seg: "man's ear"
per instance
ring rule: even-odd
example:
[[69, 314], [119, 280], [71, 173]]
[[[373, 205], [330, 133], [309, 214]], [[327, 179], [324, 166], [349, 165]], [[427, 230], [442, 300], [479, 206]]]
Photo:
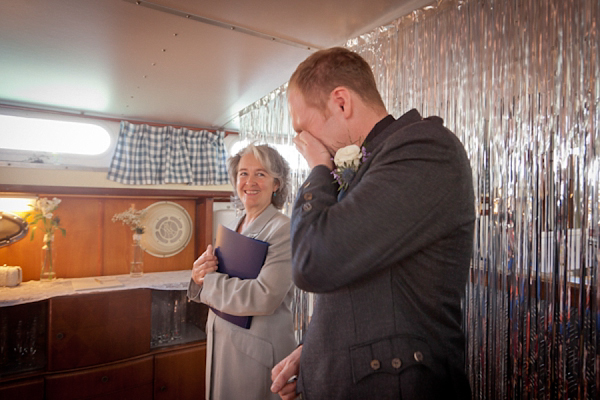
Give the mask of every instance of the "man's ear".
[[351, 92], [345, 87], [339, 86], [332, 91], [330, 95], [330, 101], [334, 108], [333, 112], [341, 112], [344, 118], [348, 118], [352, 115], [353, 109], [353, 105]]

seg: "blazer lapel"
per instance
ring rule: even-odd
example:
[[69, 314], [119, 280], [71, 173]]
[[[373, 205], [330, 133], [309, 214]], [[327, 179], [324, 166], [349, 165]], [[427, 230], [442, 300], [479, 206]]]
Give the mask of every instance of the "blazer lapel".
[[[265, 226], [272, 218], [278, 211], [271, 203], [249, 226], [247, 226], [242, 232], [243, 235], [252, 238], [256, 238], [264, 228]], [[241, 217], [237, 224], [237, 227], [242, 220]]]
[[366, 171], [371, 162], [373, 157], [378, 149], [390, 135], [400, 130], [409, 125], [422, 120], [420, 113], [416, 109], [412, 109], [404, 114], [374, 138], [372, 142], [364, 144], [369, 155], [367, 159], [359, 168], [354, 177], [346, 189], [341, 189], [338, 195], [338, 202], [351, 190], [354, 185], [360, 181], [359, 176], [362, 176]]
[[420, 113], [416, 109], [412, 109], [404, 114], [382, 132], [374, 138], [372, 142], [366, 144], [367, 152], [371, 153], [376, 149], [393, 133], [405, 127], [414, 123], [422, 120]]

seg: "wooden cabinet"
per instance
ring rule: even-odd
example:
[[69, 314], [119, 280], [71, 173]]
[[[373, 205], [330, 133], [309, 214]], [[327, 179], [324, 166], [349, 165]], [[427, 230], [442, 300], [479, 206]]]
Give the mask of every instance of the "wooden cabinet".
[[48, 371], [59, 371], [100, 364], [142, 355], [150, 351], [151, 319], [151, 289], [134, 289], [130, 290], [54, 298], [49, 300], [49, 334]]
[[30, 379], [11, 383], [4, 385], [0, 385], [0, 399], [4, 399], [9, 400], [9, 399], [28, 400], [44, 400], [44, 382], [43, 378], [38, 378], [36, 379]]
[[154, 370], [155, 374], [154, 385], [154, 400], [196, 400], [205, 398], [205, 373], [206, 347], [203, 343], [202, 345], [186, 349], [156, 355], [154, 359]]
[[[205, 383], [206, 336], [203, 331], [207, 307], [196, 303], [186, 304], [185, 291], [177, 290], [131, 289], [81, 294], [51, 298], [27, 307], [28, 315], [23, 315], [24, 306], [16, 306], [8, 312], [0, 313], [0, 320], [12, 325], [4, 324], [6, 333], [14, 331], [13, 324], [24, 338], [37, 338], [35, 351], [45, 354], [39, 360], [27, 354], [8, 358], [0, 363], [0, 399], [50, 400], [57, 399], [131, 400], [204, 399]], [[152, 346], [152, 333], [161, 334], [163, 326], [174, 334]], [[40, 326], [32, 330], [29, 320], [44, 321]], [[5, 345], [24, 342], [15, 339]], [[40, 332], [48, 338], [43, 340], [38, 338]], [[31, 318], [25, 319], [31, 313]]]
[[43, 370], [47, 363], [47, 302], [34, 302], [6, 307], [0, 307], [0, 379], [16, 375], [22, 375]]
[[153, 365], [153, 356], [148, 356], [137, 360], [122, 362], [107, 366], [92, 368], [74, 372], [50, 375], [46, 377], [46, 400], [69, 400], [95, 398], [99, 396], [105, 396], [112, 399], [117, 398], [126, 398], [132, 393], [147, 394], [142, 397], [128, 397], [138, 399], [152, 399]]
[[81, 369], [71, 372], [51, 374], [46, 376], [46, 387], [45, 391], [47, 400], [103, 399], [112, 400], [120, 399], [151, 400], [197, 400], [205, 398], [205, 370], [206, 348], [205, 342], [180, 346], [173, 350], [164, 348], [154, 354], [133, 360], [118, 362], [98, 367]]

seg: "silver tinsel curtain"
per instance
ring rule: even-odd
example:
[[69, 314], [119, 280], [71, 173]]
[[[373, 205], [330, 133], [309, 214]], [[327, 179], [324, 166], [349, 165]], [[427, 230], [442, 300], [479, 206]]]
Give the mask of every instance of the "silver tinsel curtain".
[[[414, 12], [347, 43], [347, 47], [361, 54], [371, 64], [389, 112], [397, 117], [415, 106], [424, 115], [440, 115], [463, 142], [472, 162], [478, 214], [470, 281], [465, 290], [464, 325], [467, 338], [466, 361], [474, 399], [599, 399], [600, 371], [600, 304], [598, 266], [600, 156], [598, 152], [600, 129], [600, 56], [599, 41], [600, 5], [598, 0], [446, 0]], [[242, 137], [288, 146], [294, 134], [288, 119], [284, 86], [241, 113]], [[310, 294], [299, 293], [295, 303], [298, 333], [300, 338], [310, 319]], [[306, 177], [306, 166], [294, 158], [296, 185]]]

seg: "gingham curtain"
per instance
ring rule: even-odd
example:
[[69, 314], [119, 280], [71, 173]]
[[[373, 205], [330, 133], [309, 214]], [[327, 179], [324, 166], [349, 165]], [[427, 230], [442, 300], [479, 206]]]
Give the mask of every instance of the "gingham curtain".
[[193, 185], [218, 185], [228, 183], [226, 167], [226, 151], [224, 143], [224, 132], [195, 131], [184, 128], [176, 128], [169, 126], [160, 127], [130, 123], [123, 120], [120, 127], [120, 134], [108, 174], [108, 179], [121, 183], [142, 185], [149, 184], [183, 183]]

